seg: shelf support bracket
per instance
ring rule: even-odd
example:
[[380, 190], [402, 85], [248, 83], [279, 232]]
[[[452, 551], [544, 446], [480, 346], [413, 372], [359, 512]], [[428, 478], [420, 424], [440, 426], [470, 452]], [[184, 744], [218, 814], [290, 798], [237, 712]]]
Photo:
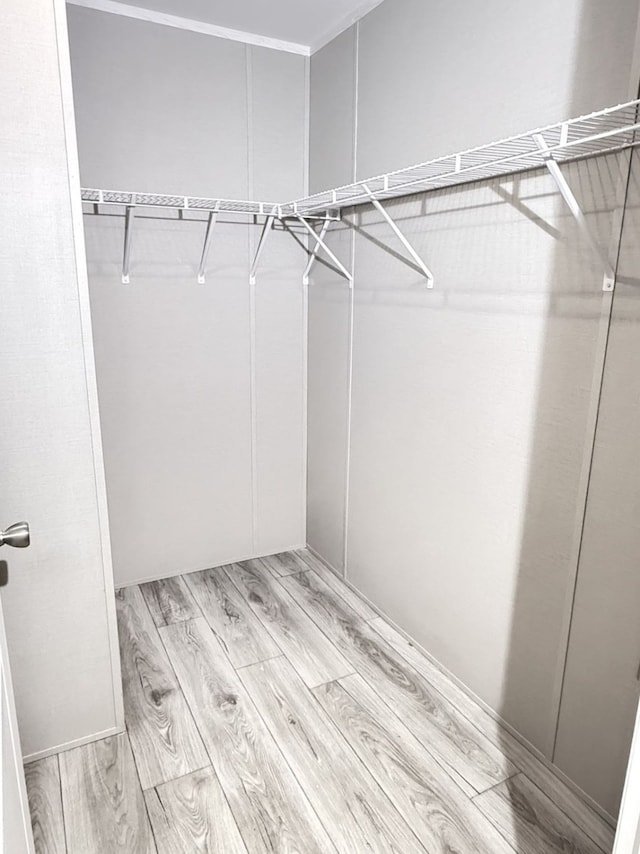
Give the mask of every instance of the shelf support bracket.
[[386, 221], [402, 244], [423, 273], [427, 281], [427, 288], [431, 289], [434, 285], [434, 278], [433, 274], [399, 228], [395, 222], [388, 213], [366, 184], [362, 184], [363, 188], [368, 195], [371, 202], [375, 208]]
[[202, 253], [197, 276], [197, 281], [200, 285], [205, 283], [205, 269], [213, 232], [217, 219], [219, 210], [219, 206], [217, 205], [209, 214], [205, 237]]
[[340, 261], [327, 245], [324, 239], [326, 235], [326, 231], [323, 226], [323, 233], [320, 237], [304, 218], [301, 214], [296, 214], [297, 218], [303, 226], [314, 240], [316, 244], [314, 257], [312, 250], [312, 257], [315, 262], [320, 249], [324, 249], [325, 252], [331, 259], [349, 283], [349, 287], [353, 288], [353, 276]]
[[253, 261], [250, 272], [250, 285], [256, 285], [256, 274], [260, 258], [267, 240], [269, 234], [272, 228], [275, 217], [274, 212], [266, 217]]
[[[321, 247], [321, 243], [317, 242], [312, 251], [308, 262], [303, 274], [303, 284], [308, 286], [310, 274], [315, 262]], [[324, 242], [330, 223], [330, 222], [327, 218], [323, 224], [319, 237], [320, 241]]]
[[534, 134], [534, 139], [539, 149], [545, 156], [545, 165], [555, 182], [559, 191], [577, 223], [583, 236], [604, 267], [603, 291], [613, 291], [615, 281], [615, 271], [606, 253], [593, 235], [578, 201], [575, 196], [545, 140], [541, 134]]
[[124, 248], [122, 270], [122, 283], [129, 284], [130, 280], [129, 274], [130, 262], [131, 241], [133, 228], [133, 223], [135, 215], [135, 208], [132, 204], [126, 207], [125, 222], [125, 233]]

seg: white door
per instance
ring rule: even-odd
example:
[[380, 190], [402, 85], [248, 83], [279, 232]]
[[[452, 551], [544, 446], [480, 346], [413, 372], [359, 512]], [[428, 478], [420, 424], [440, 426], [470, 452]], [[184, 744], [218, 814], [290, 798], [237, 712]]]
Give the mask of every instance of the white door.
[[[0, 750], [1, 757], [0, 797], [0, 814], [1, 854], [33, 854], [34, 848], [22, 761], [22, 754], [18, 730], [2, 608], [2, 598], [0, 593]], [[0, 545], [10, 545], [24, 547], [29, 544], [28, 526], [24, 523], [18, 523], [0, 534]], [[18, 560], [12, 564], [19, 571]]]

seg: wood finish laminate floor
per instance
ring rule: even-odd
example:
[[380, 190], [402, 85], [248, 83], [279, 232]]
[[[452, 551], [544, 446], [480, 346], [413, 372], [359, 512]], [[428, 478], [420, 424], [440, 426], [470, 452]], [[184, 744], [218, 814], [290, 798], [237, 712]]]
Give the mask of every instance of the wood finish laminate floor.
[[301, 550], [118, 590], [117, 601], [127, 732], [27, 765], [27, 785], [38, 854], [343, 854], [610, 854], [614, 831], [439, 668], [309, 552]]

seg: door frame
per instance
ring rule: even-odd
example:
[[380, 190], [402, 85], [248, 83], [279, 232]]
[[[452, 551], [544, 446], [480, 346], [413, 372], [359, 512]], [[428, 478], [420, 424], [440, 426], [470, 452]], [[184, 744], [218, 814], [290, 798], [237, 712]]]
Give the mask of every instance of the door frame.
[[[21, 744], [15, 706], [10, 664], [1, 601], [0, 604], [0, 720], [2, 731], [0, 735], [0, 753], [4, 752], [5, 747], [8, 743], [10, 754], [8, 760], [15, 770], [15, 779], [17, 783], [20, 808], [20, 822], [24, 830], [24, 842], [26, 847], [22, 849], [29, 854], [34, 854], [35, 850], [23, 764]], [[4, 821], [4, 787], [9, 782], [2, 777], [0, 783], [0, 849], [3, 845]], [[4, 771], [5, 758], [3, 754], [0, 774]], [[5, 739], [5, 728], [9, 738]]]
[[613, 854], [640, 854], [640, 703], [636, 715], [635, 726], [618, 822]]
[[78, 298], [87, 400], [90, 425], [104, 586], [113, 692], [115, 727], [107, 732], [94, 734], [74, 742], [24, 757], [26, 763], [89, 741], [125, 731], [125, 722], [115, 598], [115, 594], [101, 427], [98, 398], [83, 217], [80, 174], [72, 80], [70, 51], [65, 0], [51, 0], [53, 6], [65, 141]]

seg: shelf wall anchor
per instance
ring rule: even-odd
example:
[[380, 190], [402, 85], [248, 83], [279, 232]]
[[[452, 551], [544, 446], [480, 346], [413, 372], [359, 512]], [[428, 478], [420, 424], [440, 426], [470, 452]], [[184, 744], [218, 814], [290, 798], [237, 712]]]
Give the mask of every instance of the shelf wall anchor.
[[218, 215], [218, 205], [216, 205], [215, 209], [209, 212], [208, 220], [203, 248], [197, 276], [197, 281], [200, 285], [205, 283], [205, 268], [214, 229]]
[[[303, 284], [308, 286], [310, 274], [315, 262], [321, 247], [321, 243], [317, 242], [312, 251], [308, 262], [303, 274]], [[320, 241], [324, 242], [330, 223], [327, 219], [323, 224], [319, 237]]]
[[252, 285], [256, 285], [256, 274], [260, 258], [267, 240], [269, 234], [272, 228], [275, 218], [275, 213], [271, 213], [265, 220], [250, 272], [250, 276], [249, 280]]
[[384, 218], [407, 251], [421, 270], [427, 281], [427, 288], [433, 288], [434, 284], [434, 278], [433, 274], [399, 228], [395, 222], [388, 213], [366, 184], [362, 184], [362, 187], [369, 196], [371, 202], [375, 208]]
[[123, 260], [122, 271], [122, 283], [129, 284], [130, 280], [129, 274], [130, 262], [131, 241], [133, 228], [133, 223], [135, 215], [135, 209], [133, 205], [129, 205], [126, 209], [125, 220], [125, 234]]
[[593, 235], [580, 206], [557, 162], [553, 159], [553, 155], [544, 138], [541, 134], [534, 134], [533, 137], [537, 146], [545, 155], [545, 165], [555, 182], [559, 191], [577, 223], [583, 235], [604, 268], [603, 291], [613, 291], [615, 282], [615, 271], [606, 253]]
[[325, 252], [331, 259], [349, 283], [349, 288], [353, 287], [353, 276], [325, 243], [324, 236], [326, 236], [326, 230], [323, 225], [322, 233], [320, 237], [303, 217], [297, 213], [297, 218], [316, 243], [314, 262], [318, 255], [320, 249], [324, 249]]

